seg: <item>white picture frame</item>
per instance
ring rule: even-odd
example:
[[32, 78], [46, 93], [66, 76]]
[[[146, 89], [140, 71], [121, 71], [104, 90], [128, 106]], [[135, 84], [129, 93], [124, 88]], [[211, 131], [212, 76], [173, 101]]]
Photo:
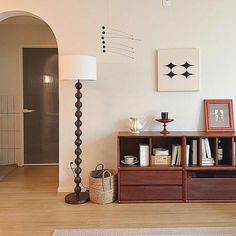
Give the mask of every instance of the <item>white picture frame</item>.
[[158, 49], [157, 53], [158, 73], [158, 91], [200, 91], [199, 66], [199, 50], [195, 48], [185, 48], [183, 49]]

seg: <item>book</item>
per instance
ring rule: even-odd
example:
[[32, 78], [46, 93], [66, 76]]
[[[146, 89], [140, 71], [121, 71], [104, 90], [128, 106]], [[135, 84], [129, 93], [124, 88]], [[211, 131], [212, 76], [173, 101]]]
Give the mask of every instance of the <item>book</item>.
[[140, 144], [139, 147], [139, 152], [140, 162], [140, 166], [149, 166], [149, 145], [144, 144]]
[[169, 150], [164, 148], [153, 148], [153, 155], [169, 155]]
[[212, 158], [203, 158], [202, 161], [202, 166], [214, 166], [215, 162], [216, 161]]
[[181, 165], [181, 155], [182, 157], [181, 152], [181, 145], [176, 146], [178, 147], [177, 158], [176, 165], [179, 166]]
[[208, 138], [205, 138], [205, 148], [207, 156], [207, 158], [212, 158], [211, 151], [210, 147], [209, 140]]
[[205, 158], [203, 159], [202, 160], [202, 161], [207, 162], [214, 162], [214, 159], [212, 158]]
[[189, 166], [190, 152], [190, 145], [186, 145], [186, 165]]
[[233, 145], [233, 161], [232, 165], [235, 166], [236, 164], [236, 143], [234, 140]]
[[171, 166], [175, 166], [177, 157], [178, 149], [178, 145], [172, 145], [172, 151], [171, 162]]
[[214, 163], [206, 163], [201, 166], [214, 166]]
[[197, 165], [197, 140], [192, 140], [191, 145], [191, 156], [192, 158], [191, 157], [192, 165]]
[[205, 140], [205, 139], [200, 140], [202, 141], [202, 159], [203, 159], [207, 158], [206, 153]]

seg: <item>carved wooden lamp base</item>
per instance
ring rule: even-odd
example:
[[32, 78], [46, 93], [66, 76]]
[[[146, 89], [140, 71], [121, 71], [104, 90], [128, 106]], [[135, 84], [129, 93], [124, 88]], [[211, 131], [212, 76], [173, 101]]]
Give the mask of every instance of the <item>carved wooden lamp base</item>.
[[65, 196], [65, 202], [69, 204], [81, 204], [85, 203], [89, 201], [89, 193], [87, 192], [80, 192], [78, 196], [76, 193], [71, 193]]
[[76, 157], [75, 161], [76, 167], [74, 173], [75, 171], [75, 177], [74, 181], [76, 184], [76, 186], [73, 193], [71, 193], [65, 196], [65, 202], [69, 204], [81, 204], [85, 203], [90, 200], [89, 199], [89, 193], [87, 192], [81, 192], [81, 186], [80, 188], [81, 179], [80, 175], [82, 170], [80, 167], [80, 165], [82, 161], [80, 157], [80, 156], [82, 152], [81, 147], [82, 141], [80, 137], [82, 134], [82, 132], [80, 128], [82, 124], [81, 120], [82, 114], [81, 110], [82, 104], [80, 100], [82, 96], [81, 90], [82, 86], [81, 81], [80, 83], [79, 79], [75, 86], [77, 90], [75, 96], [77, 100], [75, 105], [77, 109], [76, 113], [75, 114], [77, 119], [75, 123], [75, 124], [77, 128], [75, 132], [75, 134], [77, 138], [75, 141], [76, 147], [77, 147], [75, 151]]

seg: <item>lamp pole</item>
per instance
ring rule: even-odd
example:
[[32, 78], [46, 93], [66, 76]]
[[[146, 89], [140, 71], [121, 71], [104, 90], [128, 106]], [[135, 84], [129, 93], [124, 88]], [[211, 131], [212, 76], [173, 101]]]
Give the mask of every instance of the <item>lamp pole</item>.
[[82, 124], [81, 118], [82, 116], [81, 108], [82, 106], [82, 102], [80, 101], [82, 97], [81, 89], [82, 87], [80, 80], [78, 80], [75, 86], [75, 87], [77, 91], [75, 95], [75, 96], [77, 100], [75, 104], [75, 105], [77, 109], [75, 113], [76, 119], [75, 125], [76, 127], [75, 135], [77, 137], [75, 141], [76, 147], [75, 153], [76, 157], [75, 162], [76, 166], [75, 171], [76, 177], [75, 175], [74, 181], [76, 185], [74, 189], [74, 193], [71, 193], [65, 196], [65, 202], [69, 204], [81, 204], [85, 203], [90, 200], [89, 199], [89, 193], [87, 192], [82, 192], [80, 187], [81, 179], [80, 175], [82, 171], [80, 167], [82, 160], [80, 156], [82, 152], [81, 147], [82, 141], [80, 137], [82, 134], [81, 128]]

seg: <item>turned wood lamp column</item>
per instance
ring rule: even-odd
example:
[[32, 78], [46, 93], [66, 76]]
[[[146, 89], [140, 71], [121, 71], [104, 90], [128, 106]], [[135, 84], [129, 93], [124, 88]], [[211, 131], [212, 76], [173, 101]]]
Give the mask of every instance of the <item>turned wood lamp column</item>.
[[69, 204], [81, 204], [87, 202], [89, 199], [89, 192], [82, 192], [80, 187], [81, 179], [80, 175], [82, 170], [80, 167], [82, 161], [81, 156], [82, 151], [81, 148], [82, 141], [80, 137], [81, 137], [82, 133], [81, 128], [82, 124], [81, 120], [82, 114], [81, 110], [82, 104], [80, 100], [82, 96], [81, 89], [82, 87], [81, 80], [96, 80], [96, 58], [90, 56], [70, 55], [60, 56], [60, 78], [63, 80], [77, 80], [75, 87], [77, 90], [75, 96], [77, 100], [75, 104], [77, 109], [75, 115], [77, 119], [75, 123], [76, 127], [77, 128], [75, 132], [76, 138], [75, 142], [76, 148], [75, 153], [76, 157], [75, 162], [76, 166], [75, 171], [75, 177], [74, 181], [76, 185], [74, 189], [74, 192], [69, 194], [65, 196], [65, 202]]

